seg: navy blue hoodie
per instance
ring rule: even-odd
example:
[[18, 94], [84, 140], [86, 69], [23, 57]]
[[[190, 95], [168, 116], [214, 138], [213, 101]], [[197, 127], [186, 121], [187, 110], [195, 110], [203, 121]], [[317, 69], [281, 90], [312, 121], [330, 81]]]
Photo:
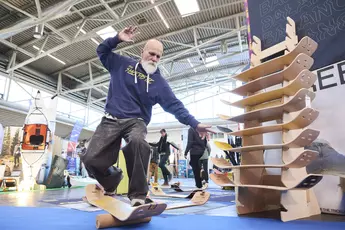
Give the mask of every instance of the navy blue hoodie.
[[105, 111], [114, 116], [120, 119], [129, 118], [142, 118], [146, 124], [149, 124], [152, 114], [152, 107], [158, 103], [165, 111], [174, 115], [180, 123], [196, 128], [199, 122], [190, 114], [181, 101], [177, 99], [166, 81], [161, 75], [159, 69], [157, 68], [156, 72], [151, 75], [147, 74], [140, 63], [133, 59], [128, 57], [122, 56], [111, 51], [121, 42], [117, 36], [104, 40], [97, 48], [97, 53], [104, 67], [110, 72], [111, 78], [105, 107]]

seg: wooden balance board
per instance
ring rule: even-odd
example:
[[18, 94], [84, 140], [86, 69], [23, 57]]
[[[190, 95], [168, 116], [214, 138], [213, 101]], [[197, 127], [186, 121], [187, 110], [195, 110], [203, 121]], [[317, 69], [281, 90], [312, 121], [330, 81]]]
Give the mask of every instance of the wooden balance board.
[[201, 191], [205, 190], [208, 186], [208, 184], [203, 185], [203, 187], [199, 189], [193, 189], [195, 188], [189, 189], [185, 189], [180, 187], [178, 183], [174, 183], [176, 184], [172, 184], [171, 187], [173, 189], [178, 192], [190, 192], [197, 191]]
[[311, 124], [316, 120], [319, 114], [319, 112], [311, 108], [304, 108], [304, 109], [299, 112], [298, 112], [297, 116], [292, 119], [292, 120], [285, 123], [272, 125], [254, 127], [232, 132], [227, 132], [227, 130], [222, 127], [217, 126], [218, 129], [223, 132], [229, 135], [238, 136], [249, 136], [261, 134], [286, 130], [291, 130], [302, 129], [309, 126]]
[[[87, 202], [94, 206], [102, 209], [112, 215], [119, 224], [120, 225], [126, 225], [126, 222], [133, 223], [138, 223], [143, 222], [140, 220], [144, 220], [153, 216], [159, 215], [167, 208], [167, 204], [163, 203], [152, 203], [139, 206], [133, 208], [130, 204], [120, 200], [113, 197], [104, 195], [102, 190], [98, 188], [95, 184], [90, 184], [86, 186], [86, 196]], [[103, 224], [97, 223], [101, 225]]]
[[236, 184], [226, 175], [224, 174], [216, 174], [212, 173], [211, 175], [210, 173], [210, 179], [216, 184], [222, 187], [242, 187], [259, 188], [273, 190], [287, 191], [288, 190], [305, 190], [309, 189], [313, 187], [322, 180], [323, 176], [322, 175], [312, 174], [307, 175], [306, 177], [292, 186], [288, 187], [284, 186], [260, 185]]
[[[246, 121], [259, 120], [260, 122], [264, 122], [273, 120], [280, 119], [284, 112], [295, 112], [301, 110], [307, 106], [305, 100], [306, 96], [310, 96], [311, 102], [315, 97], [315, 93], [310, 91], [307, 89], [301, 89], [292, 97], [285, 103], [266, 108], [256, 110], [245, 113], [234, 117], [230, 117], [226, 120], [235, 122], [239, 123], [243, 123]], [[224, 119], [224, 116], [219, 118]]]
[[263, 63], [255, 67], [249, 69], [239, 74], [233, 78], [240, 81], [245, 82], [251, 81], [272, 73], [284, 69], [284, 67], [291, 64], [298, 54], [304, 53], [310, 56], [316, 51], [318, 44], [313, 40], [309, 37], [305, 36], [299, 42], [290, 52], [286, 54], [273, 59], [269, 61]]
[[316, 79], [316, 75], [308, 70], [303, 70], [297, 77], [284, 87], [265, 92], [259, 93], [245, 98], [240, 100], [233, 103], [231, 103], [225, 100], [221, 99], [222, 102], [229, 105], [241, 108], [245, 108], [247, 106], [252, 106], [256, 105], [281, 98], [285, 95], [290, 96], [292, 96], [301, 89], [309, 89], [315, 83]]
[[172, 203], [170, 206], [170, 203], [166, 209], [167, 210], [177, 209], [190, 207], [203, 205], [208, 201], [210, 197], [210, 193], [209, 193], [205, 191], [197, 191], [194, 195], [191, 200], [178, 203]]
[[[292, 63], [286, 68], [281, 71], [270, 74], [249, 82], [230, 91], [231, 93], [236, 94], [242, 96], [247, 96], [249, 92], [251, 94], [263, 89], [282, 83], [284, 81], [291, 81], [297, 76], [305, 73], [309, 74], [308, 69], [313, 65], [314, 61], [311, 57], [303, 53], [296, 56]], [[307, 69], [307, 72], [303, 71]]]
[[249, 168], [301, 168], [305, 167], [312, 161], [318, 158], [318, 152], [309, 150], [305, 150], [295, 159], [288, 163], [281, 165], [266, 164], [262, 165], [258, 164], [249, 165], [251, 164], [245, 165], [237, 165], [235, 166], [226, 160], [222, 158], [211, 158], [211, 162], [217, 167], [221, 169], [228, 169]]
[[150, 188], [150, 192], [155, 196], [165, 197], [180, 198], [185, 198], [189, 199], [193, 197], [197, 191], [201, 191], [199, 190], [194, 190], [190, 193], [188, 195], [174, 194], [168, 194], [164, 192], [161, 188], [157, 186], [154, 186]]
[[263, 150], [278, 149], [300, 148], [310, 145], [318, 136], [320, 132], [320, 131], [315, 130], [311, 129], [305, 129], [293, 140], [287, 143], [283, 144], [256, 145], [248, 146], [247, 146], [236, 148], [232, 148], [232, 146], [225, 142], [215, 141], [214, 142], [215, 145], [219, 148], [224, 151], [237, 152], [246, 152]]

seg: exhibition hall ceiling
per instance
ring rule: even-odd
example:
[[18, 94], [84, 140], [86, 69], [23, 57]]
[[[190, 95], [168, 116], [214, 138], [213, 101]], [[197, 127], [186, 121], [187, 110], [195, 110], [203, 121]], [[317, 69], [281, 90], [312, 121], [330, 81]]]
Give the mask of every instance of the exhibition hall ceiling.
[[159, 38], [164, 45], [164, 53], [159, 66], [161, 72], [176, 93], [229, 81], [232, 75], [237, 73], [248, 64], [248, 53], [246, 20], [243, 0], [114, 0], [67, 0], [63, 1], [53, 0], [5, 0], [0, 2], [0, 68], [3, 73], [10, 74], [15, 81], [23, 82], [52, 94], [59, 93], [61, 97], [100, 110], [104, 107], [110, 77], [98, 58], [96, 52], [97, 45], [108, 37], [113, 36], [127, 26], [132, 25], [138, 26], [139, 33], [135, 38], [134, 43], [121, 43], [115, 51], [119, 53], [136, 59], [140, 58], [141, 51], [146, 41], [152, 38]]

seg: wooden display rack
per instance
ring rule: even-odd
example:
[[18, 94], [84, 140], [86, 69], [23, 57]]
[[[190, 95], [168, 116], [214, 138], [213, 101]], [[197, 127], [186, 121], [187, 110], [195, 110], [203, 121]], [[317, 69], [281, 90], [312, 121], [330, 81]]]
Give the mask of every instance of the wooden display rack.
[[[274, 210], [280, 211], [281, 221], [287, 221], [294, 220], [316, 215], [321, 213], [313, 190], [314, 182], [308, 186], [296, 188], [295, 184], [302, 184], [308, 176], [314, 178], [315, 184], [322, 180], [322, 175], [307, 175], [305, 165], [298, 167], [288, 167], [290, 162], [293, 162], [301, 156], [305, 147], [317, 138], [319, 131], [306, 128], [318, 117], [318, 112], [310, 107], [310, 102], [316, 96], [310, 89], [317, 77], [309, 69], [313, 63], [312, 55], [318, 46], [310, 37], [303, 37], [299, 42], [296, 33], [295, 22], [288, 16], [286, 28], [286, 40], [265, 50], [261, 50], [261, 40], [255, 36], [252, 43], [253, 51], [250, 68], [233, 78], [247, 83], [231, 92], [246, 97], [239, 101], [232, 103], [222, 101], [229, 105], [244, 108], [244, 114], [234, 117], [229, 117], [225, 115], [219, 115], [223, 119], [244, 124], [245, 129], [227, 134], [242, 136], [243, 148], [236, 148], [236, 152], [242, 152], [240, 166], [233, 167], [234, 179], [227, 185], [232, 184], [236, 191], [236, 205], [238, 214], [246, 214]], [[272, 145], [263, 145], [263, 133], [282, 132], [282, 142], [272, 146], [282, 149], [282, 162], [281, 175], [268, 175], [266, 168], [273, 167], [265, 164], [263, 150], [270, 149]], [[285, 147], [309, 130], [313, 131], [298, 141], [298, 145]], [[277, 120], [277, 125], [262, 126], [263, 122]], [[270, 57], [284, 51], [283, 55], [264, 62], [263, 59]], [[266, 88], [279, 84], [281, 88], [268, 91]], [[220, 175], [212, 175], [215, 181]]]

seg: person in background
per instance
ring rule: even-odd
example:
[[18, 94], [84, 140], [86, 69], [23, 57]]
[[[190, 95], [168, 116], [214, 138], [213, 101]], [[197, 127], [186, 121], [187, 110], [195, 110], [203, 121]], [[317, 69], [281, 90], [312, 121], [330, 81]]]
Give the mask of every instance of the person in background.
[[68, 170], [64, 170], [64, 179], [63, 188], [65, 188], [65, 186], [68, 186], [69, 189], [70, 187], [71, 189], [72, 185], [70, 182], [70, 176]]
[[159, 154], [157, 148], [151, 146], [151, 156], [149, 168], [148, 179], [148, 185], [150, 185], [150, 180], [152, 176], [152, 173], [154, 176], [154, 184], [157, 185], [158, 183], [158, 172]]
[[211, 148], [209, 142], [210, 139], [209, 135], [206, 136], [207, 140], [206, 149], [205, 149], [203, 154], [200, 159], [201, 170], [200, 175], [203, 182], [204, 183], [208, 184], [208, 178], [209, 180], [208, 173], [208, 160], [211, 153]]
[[185, 157], [186, 159], [189, 151], [190, 153], [190, 164], [192, 168], [194, 176], [195, 182], [197, 188], [202, 188], [202, 183], [200, 175], [201, 170], [200, 159], [203, 155], [205, 151], [207, 144], [207, 139], [204, 137], [203, 139], [193, 128], [189, 128], [188, 133], [188, 139], [187, 146], [185, 150]]
[[66, 152], [63, 150], [61, 154], [61, 156], [63, 159], [67, 159], [67, 152]]
[[13, 156], [14, 154], [14, 167], [19, 167], [20, 163], [21, 150], [20, 149], [20, 143], [18, 140], [18, 142], [15, 146]]
[[168, 135], [165, 129], [161, 129], [160, 131], [161, 137], [158, 143], [148, 143], [151, 145], [149, 146], [158, 147], [158, 152], [160, 157], [159, 166], [161, 169], [163, 175], [164, 181], [165, 182], [161, 185], [164, 186], [169, 186], [169, 182], [172, 180], [172, 176], [171, 172], [167, 169], [166, 164], [169, 158], [170, 154], [170, 145], [174, 146], [173, 147], [178, 149], [177, 147], [168, 141], [167, 142]]

